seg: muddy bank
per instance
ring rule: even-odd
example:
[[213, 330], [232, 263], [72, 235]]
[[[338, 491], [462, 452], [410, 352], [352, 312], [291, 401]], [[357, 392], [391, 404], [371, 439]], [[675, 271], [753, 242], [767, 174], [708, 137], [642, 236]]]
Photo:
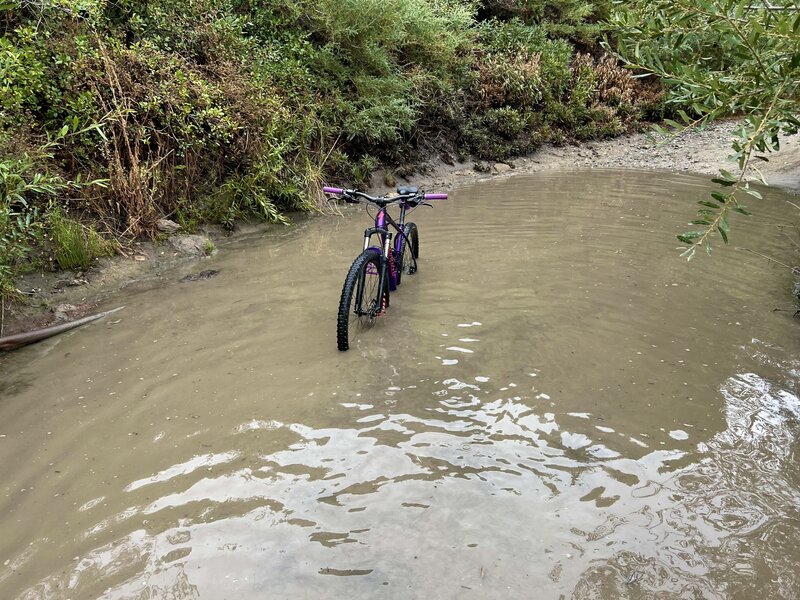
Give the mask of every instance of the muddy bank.
[[[690, 132], [666, 144], [656, 145], [643, 133], [573, 146], [544, 146], [534, 154], [503, 163], [476, 161], [449, 164], [449, 160], [438, 160], [424, 164], [409, 182], [431, 190], [444, 191], [485, 179], [548, 171], [579, 169], [652, 169], [713, 175], [722, 167], [736, 173], [736, 164], [730, 161], [730, 142], [737, 122], [728, 121], [714, 124], [703, 131]], [[103, 260], [87, 273], [32, 273], [20, 279], [18, 287], [28, 298], [30, 302], [3, 307], [1, 335], [9, 335], [84, 316], [97, 309], [111, 294], [134, 283], [160, 278], [165, 269], [179, 263], [185, 263], [187, 273], [203, 270], [203, 259], [177, 249], [166, 241], [158, 243], [141, 242], [129, 249], [128, 255]], [[769, 162], [760, 164], [759, 168], [769, 184], [800, 194], [800, 135], [782, 139], [781, 151], [770, 156]], [[241, 225], [233, 235], [211, 226], [199, 232], [224, 252], [225, 245], [243, 234], [283, 227], [274, 225]], [[385, 182], [394, 179], [390, 172], [378, 171], [372, 177], [372, 193], [383, 193], [391, 189]]]
[[[737, 164], [730, 159], [732, 152], [730, 143], [738, 123], [733, 120], [713, 124], [702, 131], [692, 131], [666, 144], [656, 145], [644, 132], [612, 139], [571, 146], [544, 146], [533, 154], [503, 163], [491, 163], [476, 161], [450, 165], [440, 162], [428, 165], [423, 176], [413, 181], [430, 189], [451, 188], [473, 181], [499, 176], [509, 176], [553, 170], [588, 169], [643, 169], [716, 175], [721, 167], [738, 174]], [[781, 151], [769, 156], [769, 162], [759, 162], [758, 167], [769, 185], [800, 195], [800, 135], [781, 138]], [[381, 182], [382, 173], [373, 179], [376, 191], [385, 192], [390, 188]], [[757, 174], [753, 171], [752, 179], [757, 180]]]
[[[165, 274], [180, 266], [181, 274], [176, 281], [185, 277], [189, 283], [192, 275], [204, 271], [204, 260], [218, 252], [217, 247], [241, 235], [283, 227], [279, 225], [250, 224], [244, 223], [239, 226], [235, 234], [231, 234], [215, 226], [207, 226], [191, 235], [181, 232], [172, 238], [153, 241], [142, 240], [125, 249], [125, 255], [99, 259], [96, 265], [84, 273], [68, 271], [51, 272], [47, 271], [28, 273], [18, 279], [17, 287], [26, 298], [26, 302], [10, 302], [0, 308], [0, 337], [38, 329], [80, 318], [96, 311], [112, 295], [132, 285], [162, 280], [166, 283]], [[198, 252], [186, 251], [181, 244], [172, 244], [172, 240], [180, 241], [185, 238], [195, 238], [212, 242], [207, 251]]]

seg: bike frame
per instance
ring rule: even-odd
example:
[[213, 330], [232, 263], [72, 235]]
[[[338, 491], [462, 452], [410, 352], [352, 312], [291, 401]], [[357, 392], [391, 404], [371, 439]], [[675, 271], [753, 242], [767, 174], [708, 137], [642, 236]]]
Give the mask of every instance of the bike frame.
[[[411, 243], [404, 231], [406, 214], [409, 207], [406, 201], [399, 202], [400, 212], [398, 220], [393, 219], [388, 212], [388, 206], [379, 206], [379, 210], [375, 217], [375, 226], [365, 230], [363, 249], [367, 250], [371, 248], [381, 255], [381, 270], [379, 282], [379, 287], [387, 284], [387, 276], [390, 291], [395, 291], [397, 283], [397, 273], [390, 270], [395, 266], [394, 256], [392, 251], [399, 254], [402, 250], [404, 242]], [[377, 235], [381, 246], [371, 246], [373, 235]], [[390, 225], [397, 233], [394, 244], [392, 244], [393, 233], [389, 230]], [[414, 269], [416, 269], [416, 258], [412, 256], [414, 263]]]

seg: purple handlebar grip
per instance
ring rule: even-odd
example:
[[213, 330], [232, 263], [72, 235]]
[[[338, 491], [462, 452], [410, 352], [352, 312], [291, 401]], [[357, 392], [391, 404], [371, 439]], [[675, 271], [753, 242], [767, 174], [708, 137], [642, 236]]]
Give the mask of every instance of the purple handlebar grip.
[[448, 194], [444, 193], [431, 193], [429, 194], [425, 194], [424, 197], [427, 200], [437, 200], [446, 199], [448, 198]]
[[325, 186], [327, 187], [323, 187], [323, 192], [327, 193], [336, 194], [342, 194], [344, 190], [339, 188], [329, 187]]

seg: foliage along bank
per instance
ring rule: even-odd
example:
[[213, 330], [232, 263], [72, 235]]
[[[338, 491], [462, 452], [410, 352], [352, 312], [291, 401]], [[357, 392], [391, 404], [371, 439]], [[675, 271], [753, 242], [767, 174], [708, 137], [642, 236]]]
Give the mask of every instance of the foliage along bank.
[[50, 266], [85, 268], [128, 238], [154, 234], [156, 220], [167, 215], [189, 229], [204, 221], [231, 226], [238, 217], [282, 221], [286, 211], [314, 209], [322, 179], [362, 183], [379, 164], [402, 173], [433, 152], [501, 159], [531, 151], [541, 144], [613, 136], [661, 115], [661, 88], [633, 79], [598, 46], [611, 3], [576, 0], [307, 0], [116, 0], [0, 0], [0, 296], [14, 294], [13, 277], [23, 268]]
[[612, 12], [610, 23], [618, 33], [614, 50], [638, 73], [654, 75], [666, 83], [668, 94], [665, 104], [670, 107], [676, 120], [665, 120], [664, 128], [656, 127], [664, 137], [673, 136], [721, 117], [738, 116], [741, 124], [732, 142], [733, 155], [739, 168], [738, 175], [723, 169], [714, 181], [718, 186], [707, 198], [697, 201], [700, 206], [691, 228], [676, 237], [687, 246], [683, 255], [691, 259], [699, 248], [711, 255], [713, 238], [719, 238], [727, 245], [730, 229], [729, 219], [735, 214], [750, 215], [744, 203], [761, 199], [761, 193], [750, 185], [749, 179], [754, 173], [766, 184], [756, 164], [769, 159], [769, 153], [780, 150], [780, 135], [796, 135], [800, 130], [800, 7], [796, 0], [774, 0], [762, 3], [745, 0], [692, 0], [613, 0], [618, 9]]

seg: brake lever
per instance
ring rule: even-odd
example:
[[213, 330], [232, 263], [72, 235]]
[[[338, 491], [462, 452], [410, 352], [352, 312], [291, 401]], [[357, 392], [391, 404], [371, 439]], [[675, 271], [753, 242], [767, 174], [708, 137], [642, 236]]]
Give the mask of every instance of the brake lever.
[[345, 203], [358, 204], [359, 200], [358, 199], [354, 197], [345, 190], [343, 194], [339, 198], [345, 202]]
[[422, 205], [422, 206], [426, 206], [431, 207], [434, 205], [428, 203], [424, 201], [424, 194], [420, 194], [413, 200], [408, 201], [409, 204], [414, 207]]

